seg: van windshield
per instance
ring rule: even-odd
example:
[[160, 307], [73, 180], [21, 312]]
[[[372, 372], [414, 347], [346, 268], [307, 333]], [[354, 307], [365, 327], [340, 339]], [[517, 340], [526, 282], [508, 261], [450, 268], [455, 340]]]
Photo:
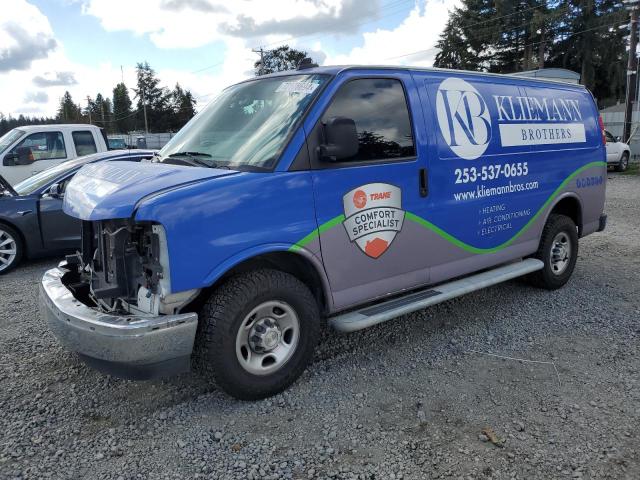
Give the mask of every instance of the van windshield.
[[230, 168], [253, 167], [259, 169], [269, 169], [273, 168], [289, 136], [323, 85], [331, 77], [327, 75], [308, 74], [265, 78], [239, 84], [226, 89], [201, 112], [188, 123], [159, 153], [162, 159], [181, 157], [190, 163], [201, 166]]
[[25, 135], [25, 131], [18, 129], [13, 129], [1, 137], [0, 138], [0, 155], [8, 148], [18, 139], [24, 135]]

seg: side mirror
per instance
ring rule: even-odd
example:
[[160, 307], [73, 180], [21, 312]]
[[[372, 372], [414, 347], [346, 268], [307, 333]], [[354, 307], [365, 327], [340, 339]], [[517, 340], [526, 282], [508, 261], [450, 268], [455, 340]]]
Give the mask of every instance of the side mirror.
[[44, 192], [43, 196], [46, 196], [52, 198], [60, 198], [64, 196], [63, 187], [62, 185], [58, 183], [54, 183]]
[[3, 161], [3, 166], [16, 166], [17, 154], [13, 153], [7, 153], [4, 158]]
[[319, 156], [322, 161], [327, 161], [334, 162], [349, 158], [357, 154], [359, 147], [358, 136], [354, 120], [346, 117], [333, 117], [323, 124], [324, 130], [324, 137], [325, 143], [320, 145], [318, 149]]
[[27, 147], [18, 147], [16, 150], [17, 159], [15, 161], [15, 165], [28, 165], [33, 163], [34, 159], [32, 153], [31, 148]]
[[621, 137], [619, 136], [617, 136], [614, 138], [615, 142], [621, 142]]

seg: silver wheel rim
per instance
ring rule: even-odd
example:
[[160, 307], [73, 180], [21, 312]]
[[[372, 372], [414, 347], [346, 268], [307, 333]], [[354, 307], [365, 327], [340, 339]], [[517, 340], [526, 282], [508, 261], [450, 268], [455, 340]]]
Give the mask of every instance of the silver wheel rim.
[[569, 235], [565, 232], [561, 232], [557, 234], [553, 240], [550, 255], [550, 263], [552, 272], [556, 275], [561, 275], [567, 268], [570, 261], [571, 253], [571, 241]]
[[17, 253], [17, 243], [13, 236], [6, 231], [0, 228], [0, 271], [7, 269], [12, 264], [16, 257]]
[[284, 366], [296, 350], [299, 340], [300, 329], [298, 317], [293, 308], [284, 302], [274, 300], [262, 303], [253, 309], [243, 320], [238, 331], [236, 339], [236, 353], [238, 361], [244, 370], [255, 375], [263, 375], [272, 374]]
[[623, 155], [622, 160], [622, 169], [625, 171], [628, 165], [629, 160], [627, 156], [625, 155]]

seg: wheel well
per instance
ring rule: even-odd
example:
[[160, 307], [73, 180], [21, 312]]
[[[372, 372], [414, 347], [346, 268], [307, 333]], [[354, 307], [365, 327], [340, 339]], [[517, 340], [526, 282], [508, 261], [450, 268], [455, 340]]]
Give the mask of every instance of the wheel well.
[[555, 205], [550, 213], [554, 214], [561, 214], [567, 216], [572, 219], [578, 228], [578, 235], [581, 236], [582, 230], [582, 211], [580, 203], [577, 198], [573, 197], [566, 197], [561, 200]]
[[0, 219], [0, 225], [4, 225], [11, 228], [16, 231], [19, 237], [20, 237], [21, 245], [22, 243], [23, 254], [22, 253], [23, 259], [28, 257], [28, 247], [24, 235], [20, 229], [16, 226], [10, 222], [7, 221], [3, 219]]
[[246, 260], [240, 263], [229, 270], [212, 285], [203, 291], [195, 301], [184, 310], [190, 310], [196, 308], [201, 304], [204, 303], [214, 289], [232, 276], [243, 273], [262, 268], [268, 268], [282, 271], [290, 274], [294, 276], [308, 287], [315, 298], [321, 311], [326, 311], [328, 306], [323, 283], [319, 274], [312, 262], [303, 256], [299, 254], [288, 252], [270, 252]]

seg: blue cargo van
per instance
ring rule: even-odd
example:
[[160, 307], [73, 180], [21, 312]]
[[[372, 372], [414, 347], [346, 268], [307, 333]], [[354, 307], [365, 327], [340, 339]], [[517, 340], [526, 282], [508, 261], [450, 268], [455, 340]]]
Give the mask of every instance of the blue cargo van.
[[576, 266], [579, 238], [604, 229], [606, 162], [603, 131], [593, 97], [584, 87], [536, 79], [448, 70], [389, 67], [314, 67], [263, 76], [231, 86], [194, 118], [149, 163], [88, 164], [67, 187], [64, 210], [82, 221], [82, 250], [43, 276], [41, 287], [41, 308], [58, 340], [97, 369], [125, 377], [142, 379], [186, 371], [193, 364], [226, 392], [241, 399], [257, 399], [279, 392], [296, 380], [311, 359], [324, 321], [339, 331], [352, 332], [496, 283], [526, 275], [534, 285], [551, 290], [564, 286]]

